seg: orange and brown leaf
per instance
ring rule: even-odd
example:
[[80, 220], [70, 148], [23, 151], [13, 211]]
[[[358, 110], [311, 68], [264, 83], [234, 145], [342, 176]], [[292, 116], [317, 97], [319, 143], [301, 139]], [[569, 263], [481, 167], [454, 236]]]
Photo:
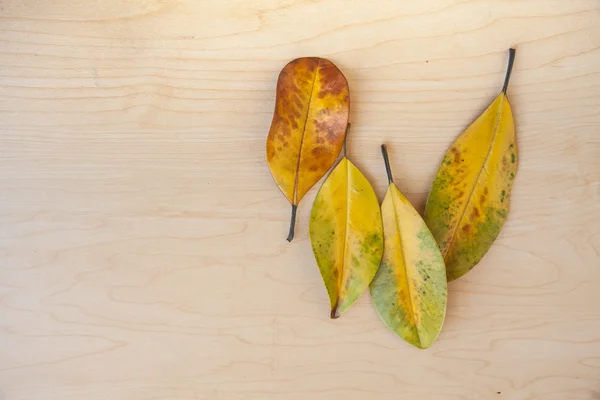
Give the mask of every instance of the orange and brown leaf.
[[340, 152], [345, 138], [349, 115], [349, 88], [346, 79], [339, 69], [331, 62], [321, 58], [309, 57], [294, 60], [287, 64], [281, 72], [278, 80], [276, 101], [273, 119], [266, 145], [267, 159], [270, 169], [276, 183], [292, 205], [296, 206], [312, 186], [321, 179], [334, 163]]

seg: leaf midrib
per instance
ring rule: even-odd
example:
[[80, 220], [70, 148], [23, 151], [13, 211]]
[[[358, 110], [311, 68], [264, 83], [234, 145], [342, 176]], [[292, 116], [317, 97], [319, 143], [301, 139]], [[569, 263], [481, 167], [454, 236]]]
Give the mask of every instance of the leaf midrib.
[[410, 280], [408, 277], [407, 265], [402, 237], [402, 234], [396, 210], [396, 203], [395, 198], [397, 194], [393, 189], [399, 192], [399, 191], [393, 182], [390, 186], [390, 193], [392, 201], [392, 207], [394, 216], [395, 226], [398, 232], [398, 237], [400, 242], [400, 246], [403, 264], [406, 280], [406, 284], [409, 291], [410, 310], [413, 324], [414, 322], [415, 329], [417, 336], [419, 347], [422, 347], [422, 342], [420, 333], [417, 322], [416, 324], [415, 312], [413, 304], [413, 289], [411, 285]]
[[345, 211], [346, 216], [344, 226], [344, 239], [343, 244], [342, 255], [341, 270], [338, 275], [338, 282], [337, 289], [338, 293], [337, 306], [339, 310], [339, 304], [341, 297], [341, 291], [342, 283], [345, 277], [344, 274], [346, 270], [346, 255], [348, 236], [348, 223], [350, 215], [349, 208], [350, 181], [350, 161], [346, 157], [341, 161], [345, 161], [346, 165], [346, 180], [345, 178], [346, 186]]

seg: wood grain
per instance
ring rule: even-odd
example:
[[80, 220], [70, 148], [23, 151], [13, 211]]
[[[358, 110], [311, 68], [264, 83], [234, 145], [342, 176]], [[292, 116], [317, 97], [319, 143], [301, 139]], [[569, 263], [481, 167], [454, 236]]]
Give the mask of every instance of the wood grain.
[[[361, 2], [350, 0], [204, 0], [3, 0], [0, 9], [0, 400], [312, 399], [506, 399], [553, 400], [600, 399], [600, 2], [596, 0], [453, 0]], [[352, 92], [350, 156], [372, 182], [381, 199], [387, 184], [378, 145], [388, 143], [397, 185], [420, 209], [445, 149], [490, 102], [501, 88], [508, 47], [517, 46], [517, 57], [509, 94], [515, 114], [521, 159], [508, 224], [480, 266], [450, 286], [448, 316], [440, 339], [428, 351], [417, 351], [386, 330], [365, 295], [342, 319], [330, 321], [327, 297], [307, 239], [308, 214], [317, 189], [313, 189], [300, 205], [296, 240], [286, 243], [290, 207], [273, 182], [265, 161], [265, 141], [272, 115], [277, 74], [287, 61], [304, 55], [330, 58], [346, 73]]]

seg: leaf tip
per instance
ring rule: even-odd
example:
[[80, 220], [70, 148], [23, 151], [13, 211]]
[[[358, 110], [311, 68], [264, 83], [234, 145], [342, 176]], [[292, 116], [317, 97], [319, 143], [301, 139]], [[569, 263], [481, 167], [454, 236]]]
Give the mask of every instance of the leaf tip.
[[339, 306], [339, 299], [338, 299], [335, 304], [332, 308], [330, 315], [331, 320], [332, 319], [336, 319], [340, 317]]

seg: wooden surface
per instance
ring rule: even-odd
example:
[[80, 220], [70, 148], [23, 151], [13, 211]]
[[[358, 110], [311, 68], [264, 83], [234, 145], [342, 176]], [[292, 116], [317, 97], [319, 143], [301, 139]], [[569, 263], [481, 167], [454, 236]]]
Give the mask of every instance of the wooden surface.
[[[244, 399], [261, 400], [398, 399], [600, 399], [600, 2], [595, 0], [486, 1], [217, 0], [3, 0], [0, 6], [0, 400], [110, 400]], [[307, 239], [307, 220], [316, 188], [300, 204], [296, 240], [286, 243], [290, 207], [273, 182], [265, 161], [265, 140], [271, 122], [277, 74], [286, 62], [299, 56], [322, 56], [333, 60], [345, 73], [352, 89], [350, 156], [371, 180], [382, 197], [386, 181], [378, 145], [388, 142], [397, 184], [420, 209], [438, 165], [450, 142], [491, 102], [502, 84], [509, 46], [517, 46], [517, 57], [509, 94], [517, 123], [520, 163], [509, 220], [494, 247], [474, 271], [450, 285], [447, 320], [439, 340], [427, 351], [416, 350], [391, 334], [379, 320], [366, 293], [340, 320], [330, 321], [327, 297]]]

